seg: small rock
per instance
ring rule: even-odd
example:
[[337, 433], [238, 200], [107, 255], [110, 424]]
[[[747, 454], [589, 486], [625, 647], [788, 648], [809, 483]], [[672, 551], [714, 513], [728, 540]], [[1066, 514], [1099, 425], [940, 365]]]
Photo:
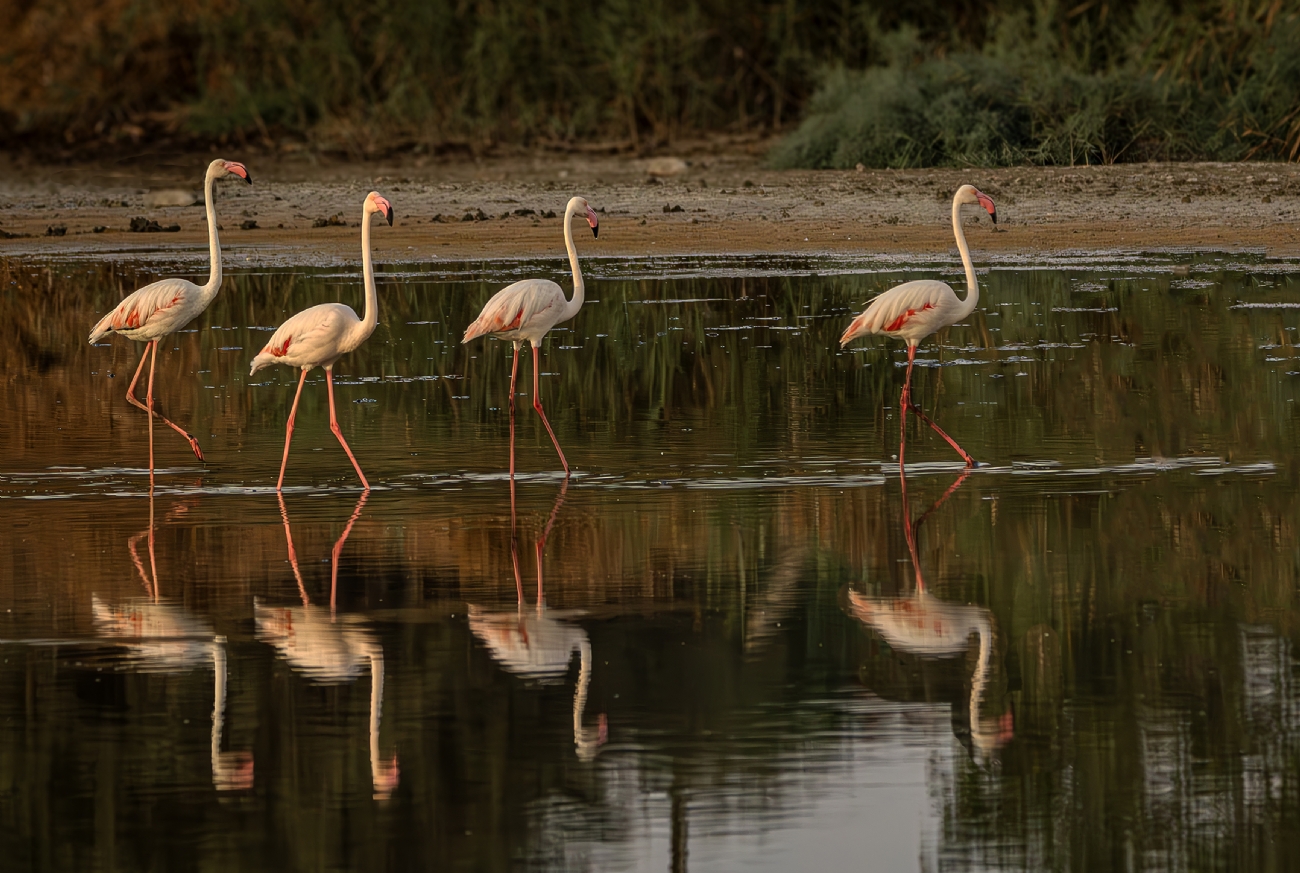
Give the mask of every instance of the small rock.
[[557, 216], [554, 210], [546, 210], [541, 213], [541, 218], [553, 219], [557, 217]]
[[341, 212], [327, 218], [320, 218], [313, 220], [312, 228], [320, 228], [334, 226], [347, 226], [343, 218]]
[[1266, 194], [1262, 199], [1262, 203], [1271, 203], [1271, 195]]
[[106, 232], [108, 226], [98, 225], [92, 228], [92, 232], [96, 234]]
[[1181, 198], [1181, 202], [1186, 203], [1192, 203], [1192, 198], [1190, 194], [1187, 195], [1185, 195]]
[[247, 219], [241, 222], [240, 228], [243, 230], [251, 230], [258, 229], [258, 222], [254, 219]]
[[45, 235], [48, 236], [62, 236], [66, 235], [67, 227], [63, 225], [56, 226], [48, 226]]
[[686, 211], [680, 204], [670, 206], [669, 204], [665, 204], [663, 207], [663, 213], [678, 213]]
[[144, 196], [144, 204], [149, 208], [172, 207], [185, 207], [195, 205], [200, 199], [196, 193], [180, 189], [161, 189], [151, 191]]
[[742, 187], [749, 188], [754, 187], [754, 181], [747, 179], [742, 182]]
[[860, 162], [856, 164], [855, 169], [856, 172], [861, 173], [865, 172], [866, 166]]
[[513, 214], [517, 216], [535, 215], [535, 210], [528, 208], [521, 208], [513, 210]]
[[667, 177], [679, 175], [687, 170], [689, 165], [685, 160], [675, 157], [658, 157], [647, 161], [645, 167], [647, 174], [656, 177]]
[[181, 229], [178, 224], [166, 226], [161, 226], [156, 220], [148, 219], [144, 217], [136, 217], [131, 219], [130, 224], [131, 232], [177, 232]]

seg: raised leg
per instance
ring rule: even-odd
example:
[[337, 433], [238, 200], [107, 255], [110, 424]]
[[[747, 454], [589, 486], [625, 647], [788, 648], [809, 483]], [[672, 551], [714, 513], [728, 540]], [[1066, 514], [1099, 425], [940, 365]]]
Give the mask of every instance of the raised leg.
[[[915, 346], [908, 345], [908, 367], [902, 397], [903, 410], [901, 427], [905, 426], [906, 413], [909, 409], [944, 439], [963, 459], [968, 467], [973, 467], [975, 463], [974, 459], [952, 438], [931, 419], [923, 413], [919, 406], [911, 399], [910, 384], [914, 362]], [[900, 440], [900, 471], [902, 467], [903, 447], [906, 435], [901, 433]]]
[[[127, 391], [127, 401], [138, 408], [151, 413], [151, 422], [155, 416], [174, 430], [188, 441], [198, 460], [203, 461], [203, 456], [196, 438], [155, 410], [140, 401], [134, 394], [134, 389], [143, 369], [146, 357], [150, 357], [151, 350], [155, 359], [158, 341], [156, 340], [149, 343]], [[152, 364], [151, 366], [151, 381], [152, 379]]]
[[[277, 484], [277, 492], [281, 491], [290, 449], [291, 437], [293, 432], [296, 413], [306, 376], [308, 371], [304, 368], [301, 372], [300, 378], [286, 426], [286, 437], [282, 460], [282, 464]], [[286, 515], [286, 532], [288, 531], [287, 513]], [[292, 554], [292, 542], [289, 548]]]
[[563, 452], [559, 445], [552, 428], [544, 412], [539, 395], [539, 350], [536, 345], [532, 345], [534, 372], [533, 406], [536, 412], [540, 415], [544, 425], [554, 444], [565, 471], [566, 477], [571, 473]]
[[336, 418], [332, 380], [332, 367], [327, 367], [325, 371], [327, 378], [327, 388], [329, 397], [330, 417], [330, 428], [339, 441], [347, 454], [362, 482], [364, 488], [368, 491], [370, 487], [366, 478], [342, 434]]
[[509, 396], [510, 455], [509, 460], [509, 472], [512, 482], [512, 495], [513, 493], [513, 480], [515, 472], [515, 431], [516, 409], [515, 396], [520, 343], [516, 341], [514, 345]]

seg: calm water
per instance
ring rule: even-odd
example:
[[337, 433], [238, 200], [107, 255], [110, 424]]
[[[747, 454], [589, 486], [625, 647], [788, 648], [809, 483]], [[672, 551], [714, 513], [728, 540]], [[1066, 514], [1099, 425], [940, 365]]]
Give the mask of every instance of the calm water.
[[363, 501], [350, 465], [330, 433], [320, 371], [305, 389], [282, 508], [273, 491], [295, 374], [281, 368], [247, 378], [247, 363], [286, 314], [327, 299], [361, 305], [356, 269], [237, 271], [196, 329], [163, 346], [157, 391], [162, 410], [198, 434], [208, 465], [158, 427], [159, 488], [149, 497], [144, 417], [122, 399], [140, 348], [121, 339], [93, 348], [84, 339], [96, 316], [158, 271], [200, 272], [191, 263], [0, 263], [4, 415], [0, 430], [0, 853], [20, 870], [180, 870], [1274, 869], [1294, 866], [1300, 810], [1300, 544], [1298, 490], [1300, 275], [1293, 264], [1204, 255], [1067, 262], [988, 272], [980, 311], [924, 348], [917, 398], [984, 465], [962, 481], [953, 453], [927, 429], [910, 431], [905, 496], [895, 462], [903, 354], [890, 342], [839, 353], [836, 338], [865, 299], [905, 278], [954, 277], [942, 264], [686, 261], [589, 261], [589, 305], [543, 351], [542, 397], [576, 474], [566, 489], [549, 439], [521, 398], [516, 502], [507, 479], [509, 346], [457, 339], [492, 290], [521, 275], [557, 275], [560, 263], [386, 267], [380, 279], [381, 327], [337, 372], [340, 423], [376, 489]]

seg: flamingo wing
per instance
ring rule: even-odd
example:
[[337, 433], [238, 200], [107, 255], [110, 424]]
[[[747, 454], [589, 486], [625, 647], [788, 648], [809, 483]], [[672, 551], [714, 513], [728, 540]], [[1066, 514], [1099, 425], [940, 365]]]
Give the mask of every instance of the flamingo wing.
[[548, 280], [531, 279], [517, 282], [498, 291], [484, 307], [480, 315], [467, 329], [463, 340], [464, 344], [484, 334], [512, 334], [519, 332], [541, 335], [557, 322], [564, 310], [565, 297], [559, 285]]
[[283, 363], [295, 366], [311, 366], [324, 364], [337, 358], [344, 351], [339, 342], [349, 325], [360, 321], [352, 310], [345, 305], [330, 303], [311, 307], [290, 317], [277, 329], [258, 355], [252, 361], [250, 374], [274, 363]]
[[915, 280], [892, 288], [873, 299], [865, 311], [852, 322], [841, 338], [842, 345], [867, 334], [896, 334], [911, 326], [914, 333], [917, 327], [929, 327], [918, 335], [925, 336], [942, 326], [942, 316], [959, 302], [950, 285], [936, 280]]
[[198, 313], [194, 311], [194, 304], [200, 293], [199, 287], [184, 279], [165, 279], [140, 288], [126, 297], [94, 326], [89, 336], [89, 342], [94, 343], [110, 332], [121, 332], [135, 339], [152, 339], [167, 335], [182, 327]]

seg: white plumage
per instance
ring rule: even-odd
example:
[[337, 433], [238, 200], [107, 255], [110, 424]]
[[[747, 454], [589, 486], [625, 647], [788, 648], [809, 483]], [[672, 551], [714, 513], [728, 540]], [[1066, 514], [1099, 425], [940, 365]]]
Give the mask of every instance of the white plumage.
[[966, 274], [968, 288], [965, 300], [959, 299], [949, 284], [934, 280], [916, 280], [891, 288], [872, 300], [865, 311], [854, 319], [841, 337], [841, 347], [864, 335], [882, 334], [905, 340], [908, 352], [908, 364], [901, 399], [899, 465], [903, 466], [906, 416], [909, 408], [946, 440], [963, 458], [968, 466], [974, 466], [974, 460], [911, 401], [910, 388], [916, 348], [920, 341], [942, 328], [959, 322], [973, 313], [979, 298], [977, 280], [960, 222], [960, 207], [965, 204], [978, 204], [988, 211], [996, 225], [996, 208], [991, 198], [969, 185], [962, 185], [955, 194], [952, 206], [952, 221], [954, 234]]
[[510, 475], [514, 474], [513, 429], [514, 400], [520, 344], [526, 340], [532, 348], [534, 377], [533, 404], [554, 444], [567, 476], [570, 468], [543, 409], [539, 395], [539, 345], [544, 335], [557, 324], [573, 318], [582, 307], [585, 297], [585, 288], [572, 235], [572, 219], [576, 213], [582, 211], [595, 236], [599, 235], [598, 216], [584, 198], [575, 196], [567, 204], [564, 216], [564, 237], [574, 282], [573, 297], [567, 301], [559, 285], [548, 280], [530, 279], [514, 283], [498, 291], [486, 304], [478, 317], [466, 330], [462, 343], [467, 343], [480, 336], [489, 335], [514, 343], [509, 399], [512, 427], [512, 447], [510, 461]]
[[286, 427], [286, 438], [277, 490], [282, 488], [297, 408], [307, 372], [318, 365], [326, 370], [330, 415], [330, 428], [345, 450], [365, 489], [370, 486], [337, 423], [332, 384], [332, 367], [339, 358], [360, 346], [373, 332], [377, 324], [377, 298], [370, 247], [371, 217], [378, 212], [392, 225], [393, 211], [390, 202], [376, 192], [370, 192], [364, 200], [362, 224], [363, 276], [365, 292], [364, 317], [358, 318], [354, 310], [344, 304], [330, 303], [316, 305], [292, 316], [277, 329], [262, 350], [251, 362], [250, 375], [276, 363], [301, 369], [300, 379]]
[[179, 330], [204, 311], [219, 292], [222, 280], [220, 248], [213, 197], [213, 182], [220, 178], [231, 174], [251, 184], [251, 178], [243, 163], [215, 159], [210, 163], [205, 175], [204, 189], [211, 262], [209, 281], [203, 287], [183, 279], [165, 279], [146, 286], [130, 294], [93, 326], [88, 338], [93, 345], [114, 331], [129, 339], [150, 342], [127, 389], [127, 401], [150, 414], [149, 445], [151, 483], [154, 470], [152, 420], [155, 415], [189, 442], [191, 449], [200, 461], [204, 459], [196, 438], [154, 410], [153, 392], [154, 364], [150, 366], [146, 403], [141, 403], [133, 393], [147, 359], [156, 362], [158, 340]]

